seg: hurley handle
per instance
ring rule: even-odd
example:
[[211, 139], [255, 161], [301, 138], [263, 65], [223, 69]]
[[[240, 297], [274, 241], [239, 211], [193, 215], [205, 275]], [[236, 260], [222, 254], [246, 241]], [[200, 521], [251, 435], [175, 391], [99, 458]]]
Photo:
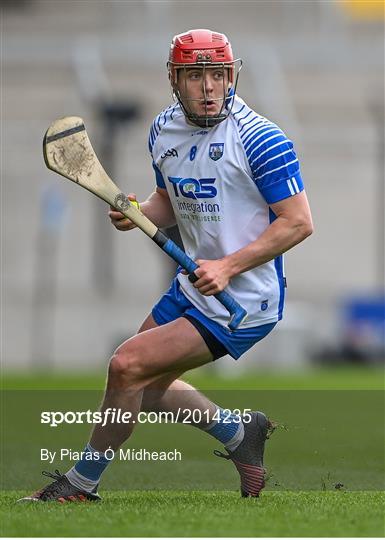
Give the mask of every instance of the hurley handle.
[[[165, 236], [161, 231], [158, 231], [153, 239], [164, 251], [186, 270], [190, 274], [189, 279], [192, 283], [198, 279], [193, 273], [199, 266], [182, 250], [170, 239]], [[230, 320], [228, 324], [229, 329], [232, 331], [236, 330], [246, 317], [248, 312], [241, 306], [238, 303], [230, 294], [225, 291], [222, 291], [214, 295], [217, 300], [227, 309], [230, 314]]]

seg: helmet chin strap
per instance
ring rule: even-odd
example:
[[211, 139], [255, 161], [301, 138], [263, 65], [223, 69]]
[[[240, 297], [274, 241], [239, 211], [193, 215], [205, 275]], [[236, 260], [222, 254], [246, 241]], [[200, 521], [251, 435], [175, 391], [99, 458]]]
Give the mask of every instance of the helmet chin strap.
[[195, 125], [202, 128], [210, 128], [215, 126], [226, 119], [229, 115], [222, 114], [211, 117], [207, 116], [202, 116], [194, 115], [191, 113], [186, 113], [185, 111], [185, 115], [188, 120]]

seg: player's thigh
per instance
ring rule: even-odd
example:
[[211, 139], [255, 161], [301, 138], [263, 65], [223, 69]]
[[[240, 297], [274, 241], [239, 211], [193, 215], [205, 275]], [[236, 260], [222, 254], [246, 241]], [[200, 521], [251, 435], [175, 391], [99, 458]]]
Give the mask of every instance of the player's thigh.
[[[168, 372], [162, 375], [162, 377], [160, 378], [151, 385], [148, 388], [149, 391], [153, 391], [152, 390], [165, 392], [168, 387], [181, 375], [183, 374], [183, 371], [175, 370], [177, 371]], [[149, 314], [140, 327], [138, 331], [138, 334], [150, 329], [155, 328], [159, 326], [155, 321], [152, 315], [153, 314]], [[147, 392], [147, 387], [143, 397], [143, 400]]]
[[[184, 372], [176, 369], [175, 371], [164, 373], [158, 377], [144, 389], [143, 393], [141, 410], [148, 411], [157, 410], [160, 402], [164, 394], [168, 389]], [[137, 332], [141, 333], [152, 328], [159, 326], [150, 314], [145, 320]]]
[[182, 373], [190, 369], [206, 364], [212, 360], [212, 354], [197, 329], [186, 319], [182, 317], [169, 323], [151, 328], [143, 331], [125, 342], [117, 349], [116, 354], [121, 357], [123, 364], [126, 359], [128, 365], [135, 363], [135, 371], [141, 373], [148, 381], [157, 379], [165, 374], [175, 372]]

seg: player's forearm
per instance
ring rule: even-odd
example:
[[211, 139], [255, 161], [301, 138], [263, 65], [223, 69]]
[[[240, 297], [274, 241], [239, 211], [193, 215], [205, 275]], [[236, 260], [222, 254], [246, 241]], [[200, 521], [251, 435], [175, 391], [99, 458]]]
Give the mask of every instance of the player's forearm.
[[149, 219], [159, 228], [165, 228], [173, 226], [175, 223], [175, 217], [172, 206], [168, 197], [156, 191], [151, 194], [146, 201], [140, 203], [142, 213]]
[[224, 258], [228, 266], [231, 277], [233, 277], [263, 264], [271, 260], [287, 251], [302, 241], [312, 233], [312, 223], [305, 219], [290, 220], [284, 217], [278, 217], [264, 232], [258, 239], [239, 250]]

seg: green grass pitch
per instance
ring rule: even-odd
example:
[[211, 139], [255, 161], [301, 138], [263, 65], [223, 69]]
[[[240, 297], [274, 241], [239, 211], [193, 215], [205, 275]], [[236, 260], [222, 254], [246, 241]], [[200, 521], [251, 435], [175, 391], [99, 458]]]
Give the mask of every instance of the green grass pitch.
[[105, 500], [100, 504], [64, 504], [50, 503], [43, 505], [30, 504], [15, 507], [15, 500], [21, 492], [8, 492], [4, 497], [2, 507], [3, 534], [7, 536], [90, 537], [117, 537], [121, 536], [178, 537], [228, 537], [248, 536], [255, 537], [325, 536], [372, 537], [381, 536], [384, 532], [384, 497], [379, 493], [368, 492], [352, 493], [314, 492], [265, 492], [259, 500], [241, 499], [236, 492], [189, 492], [185, 491], [145, 492], [104, 492]]
[[259, 499], [241, 499], [238, 490], [238, 477], [233, 465], [212, 455], [212, 450], [221, 447], [215, 440], [190, 426], [170, 425], [140, 426], [131, 439], [134, 448], [163, 449], [180, 447], [184, 457], [181, 463], [138, 463], [114, 462], [106, 473], [100, 492], [104, 500], [98, 504], [16, 503], [17, 499], [47, 483], [40, 470], [67, 469], [70, 463], [41, 463], [37, 453], [39, 447], [55, 445], [59, 448], [68, 444], [78, 451], [87, 439], [89, 426], [50, 428], [38, 424], [35, 417], [44, 402], [48, 410], [96, 409], [105, 376], [26, 376], [6, 375], [2, 382], [2, 457], [0, 513], [0, 535], [10, 537], [175, 537], [267, 537], [271, 536], [288, 537], [380, 537], [385, 535], [384, 456], [384, 400], [382, 371], [350, 368], [275, 375], [270, 373], [231, 379], [221, 379], [208, 372], [189, 374], [185, 378], [225, 406], [257, 406], [285, 425], [285, 429], [278, 429], [267, 444], [266, 460], [269, 473], [267, 485]]

